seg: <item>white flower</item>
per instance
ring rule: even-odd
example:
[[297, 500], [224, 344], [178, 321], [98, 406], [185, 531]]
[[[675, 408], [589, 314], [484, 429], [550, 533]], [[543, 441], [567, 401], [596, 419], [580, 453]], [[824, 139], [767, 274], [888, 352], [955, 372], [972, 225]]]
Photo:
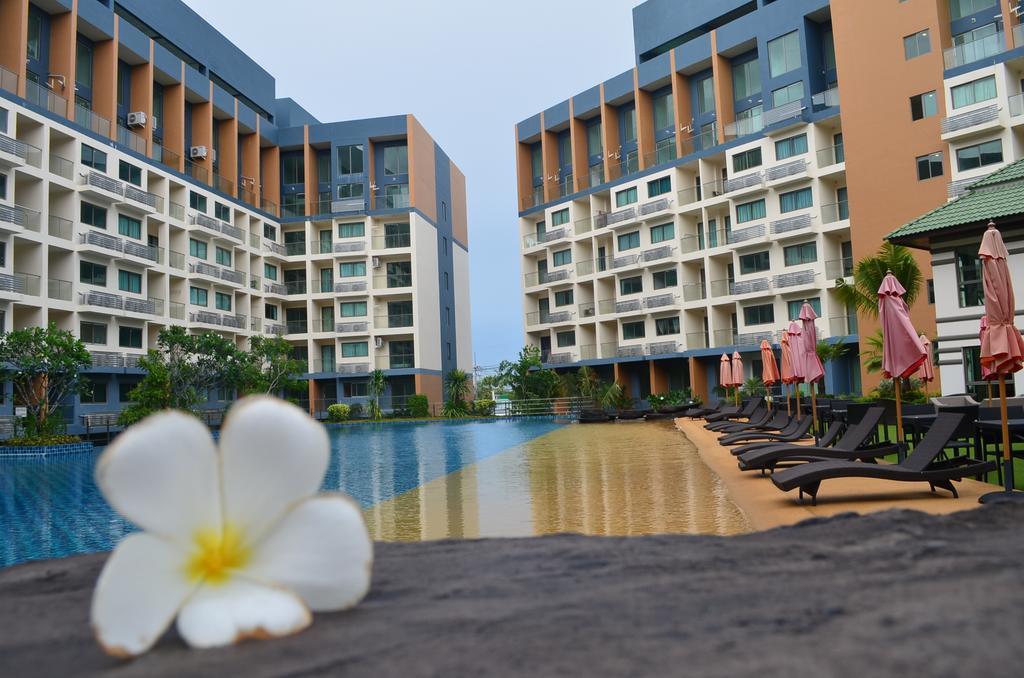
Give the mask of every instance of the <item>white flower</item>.
[[190, 415], [171, 411], [153, 415], [121, 434], [97, 462], [96, 481], [110, 505], [144, 531], [126, 536], [105, 564], [93, 595], [91, 617], [97, 640], [108, 654], [133, 657], [150, 649], [177, 616], [177, 631], [193, 647], [225, 646], [247, 637], [267, 638], [293, 634], [311, 625], [311, 612], [344, 610], [357, 604], [369, 590], [373, 548], [359, 506], [342, 494], [316, 495], [328, 466], [329, 450], [325, 430], [297, 407], [269, 397], [250, 397], [234, 405], [222, 429], [219, 453], [206, 427]]

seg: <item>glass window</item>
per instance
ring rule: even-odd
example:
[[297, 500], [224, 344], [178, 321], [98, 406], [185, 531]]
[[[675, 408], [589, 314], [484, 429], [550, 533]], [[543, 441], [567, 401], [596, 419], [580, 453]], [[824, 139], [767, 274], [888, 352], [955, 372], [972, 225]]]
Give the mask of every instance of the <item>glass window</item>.
[[105, 153], [87, 145], [83, 144], [81, 148], [81, 160], [82, 164], [98, 171], [102, 172], [106, 172], [107, 166], [107, 157]]
[[302, 154], [291, 153], [289, 154], [282, 154], [281, 160], [282, 168], [281, 180], [283, 185], [299, 185], [305, 183], [304, 170], [304, 158]]
[[998, 0], [949, 0], [950, 18], [954, 21], [996, 6]]
[[83, 404], [102, 404], [107, 402], [107, 382], [100, 377], [95, 375], [85, 375], [82, 381], [79, 393], [79, 402]]
[[552, 253], [552, 263], [554, 267], [567, 265], [572, 262], [571, 250], [568, 249], [557, 251]]
[[343, 176], [357, 174], [362, 174], [364, 171], [364, 146], [361, 144], [338, 146], [337, 152], [339, 175]]
[[602, 127], [599, 118], [596, 122], [591, 122], [587, 127], [587, 139], [588, 155], [592, 156], [601, 155], [603, 152]]
[[807, 153], [808, 149], [806, 133], [789, 138], [780, 140], [775, 143], [776, 155], [777, 160], [782, 160], [799, 155]]
[[79, 36], [76, 46], [76, 70], [75, 77], [76, 83], [83, 86], [87, 89], [91, 89], [93, 82], [93, 50], [92, 45]]
[[764, 251], [739, 256], [740, 270], [740, 274], [743, 275], [756, 273], [770, 270], [770, 255], [769, 251]]
[[737, 205], [736, 210], [736, 220], [737, 224], [766, 218], [766, 210], [765, 201], [763, 198], [758, 200]]
[[190, 287], [190, 303], [193, 305], [206, 307], [208, 304], [208, 292], [206, 289], [194, 287]]
[[909, 60], [930, 52], [931, 50], [929, 34], [927, 29], [903, 38], [904, 45], [905, 59]]
[[697, 83], [696, 87], [697, 95], [697, 103], [698, 113], [702, 115], [715, 111], [715, 104], [713, 78], [708, 76]]
[[666, 176], [648, 182], [647, 187], [648, 193], [648, 197], [651, 198], [671, 192], [671, 178]]
[[677, 270], [675, 268], [666, 270], [654, 272], [652, 275], [653, 288], [656, 290], [678, 286], [678, 275]]
[[569, 223], [569, 209], [567, 208], [552, 213], [551, 218], [551, 223], [553, 228], [564, 225]]
[[641, 321], [633, 322], [622, 323], [622, 331], [624, 340], [640, 339], [645, 337], [645, 324], [642, 320]]
[[770, 304], [743, 307], [744, 325], [750, 326], [774, 323], [774, 306]]
[[119, 270], [118, 275], [118, 284], [119, 290], [137, 294], [141, 294], [141, 274], [123, 270]]
[[632, 203], [636, 203], [638, 199], [636, 186], [622, 191], [618, 191], [615, 196], [616, 202], [616, 207], [622, 207]]
[[37, 12], [28, 11], [28, 32], [27, 57], [34, 60], [39, 60], [41, 53], [42, 20]]
[[268, 224], [264, 224], [263, 229], [264, 233], [264, 237], [271, 241], [276, 242], [277, 230], [273, 225]]
[[133, 165], [122, 160], [123, 161], [119, 161], [119, 178], [122, 180], [137, 186], [142, 186], [141, 168]]
[[573, 290], [556, 291], [554, 296], [555, 300], [555, 306], [558, 307], [570, 305], [574, 304], [574, 294]]
[[[788, 320], [791, 321], [798, 320], [804, 301], [805, 300], [795, 300], [787, 302], [787, 308]], [[821, 305], [819, 297], [815, 297], [807, 300], [807, 301], [812, 307], [816, 315], [821, 316]]]
[[368, 342], [345, 342], [341, 344], [342, 350], [342, 358], [367, 357], [368, 355]]
[[574, 331], [556, 332], [556, 341], [558, 347], [568, 347], [575, 346], [576, 340], [575, 333]]
[[752, 97], [761, 92], [761, 87], [759, 65], [759, 60], [755, 58], [740, 64], [734, 64], [732, 68], [733, 80], [733, 87], [734, 99], [738, 101]]
[[216, 263], [223, 266], [230, 267], [232, 266], [232, 251], [217, 246], [215, 254]]
[[786, 266], [800, 265], [813, 263], [817, 261], [817, 250], [815, 241], [811, 241], [805, 243], [784, 247], [784, 262]]
[[384, 172], [385, 176], [396, 176], [408, 174], [408, 148], [406, 144], [384, 147]]
[[265, 304], [265, 311], [264, 309], [265, 318], [269, 320], [277, 320], [278, 316], [278, 306], [270, 304]]
[[674, 118], [672, 94], [670, 90], [654, 97], [652, 102], [654, 127], [656, 131], [660, 131], [668, 129], [674, 129]]
[[768, 42], [768, 47], [770, 74], [772, 78], [778, 77], [798, 69], [801, 65], [800, 43], [798, 30]]
[[[1005, 48], [1001, 34], [995, 21], [953, 36], [953, 47], [956, 66], [977, 61], [996, 54]], [[996, 15], [996, 19], [1002, 18]]]
[[674, 239], [674, 223], [668, 223], [663, 225], [653, 226], [650, 229], [650, 239], [652, 244], [668, 241]]
[[777, 108], [791, 102], [803, 100], [804, 94], [804, 85], [802, 80], [772, 91], [772, 100], [773, 108]]
[[205, 260], [208, 254], [208, 243], [194, 239], [189, 239], [189, 252], [190, 256]]
[[85, 322], [80, 322], [80, 337], [82, 342], [88, 344], [107, 345], [107, 325], [99, 323]]
[[919, 180], [926, 180], [932, 178], [943, 176], [943, 156], [941, 151], [916, 158], [917, 171]]
[[365, 223], [353, 223], [351, 224], [338, 224], [338, 238], [346, 238], [365, 237]]
[[7, 175], [0, 173], [0, 199], [7, 199]]
[[982, 306], [984, 302], [984, 295], [981, 260], [978, 256], [976, 248], [972, 250], [967, 248], [955, 250], [959, 305], [961, 308]]
[[995, 76], [989, 76], [953, 87], [951, 89], [952, 105], [954, 109], [997, 98], [997, 90]]
[[635, 277], [626, 278], [619, 280], [620, 291], [620, 295], [627, 295], [640, 293], [643, 291], [642, 278], [640, 275]]
[[657, 336], [675, 335], [680, 333], [680, 320], [678, 316], [674, 316], [667, 318], [660, 318], [655, 320], [655, 327]]
[[531, 158], [532, 175], [534, 179], [541, 179], [543, 176], [543, 159], [541, 145], [540, 143], [535, 143], [530, 147]]
[[620, 109], [621, 123], [622, 124], [623, 136], [622, 143], [628, 143], [637, 141], [636, 122], [636, 112], [635, 107], [630, 106]]
[[121, 326], [119, 329], [119, 346], [130, 348], [142, 348], [142, 328]]
[[760, 166], [762, 163], [762, 153], [761, 148], [754, 148], [737, 154], [733, 156], [733, 172], [740, 172]]
[[339, 264], [339, 277], [366, 277], [366, 262], [350, 262]]
[[358, 199], [363, 197], [364, 193], [364, 184], [360, 183], [352, 183], [348, 184], [343, 184], [338, 186], [338, 199], [343, 200]]
[[276, 281], [278, 278], [278, 270], [275, 265], [264, 263], [264, 277], [270, 280]]
[[81, 221], [85, 224], [106, 230], [107, 209], [83, 201], [80, 205], [80, 215]]
[[1001, 163], [1003, 159], [1002, 144], [1000, 139], [956, 150], [958, 170], [962, 172], [993, 164]]
[[937, 99], [935, 90], [911, 97], [910, 101], [912, 120], [918, 120], [933, 116], [937, 114]]
[[118, 215], [118, 231], [120, 235], [136, 239], [141, 239], [141, 221], [124, 215]]
[[189, 202], [190, 208], [205, 213], [207, 210], [207, 197], [194, 191], [190, 191]]
[[340, 313], [341, 317], [365, 317], [367, 314], [367, 302], [344, 302], [340, 304]]
[[780, 206], [780, 212], [785, 213], [812, 207], [813, 205], [812, 189], [808, 187], [800, 190], [779, 194]]
[[227, 293], [215, 292], [215, 307], [219, 310], [228, 311], [232, 311], [232, 295]]
[[226, 222], [231, 222], [231, 211], [230, 206], [217, 202], [215, 204], [215, 217], [220, 220]]
[[634, 231], [632, 232], [619, 235], [617, 239], [618, 247], [618, 251], [624, 251], [640, 247], [640, 231]]
[[106, 266], [85, 261], [80, 261], [80, 282], [87, 284], [99, 286], [106, 286]]

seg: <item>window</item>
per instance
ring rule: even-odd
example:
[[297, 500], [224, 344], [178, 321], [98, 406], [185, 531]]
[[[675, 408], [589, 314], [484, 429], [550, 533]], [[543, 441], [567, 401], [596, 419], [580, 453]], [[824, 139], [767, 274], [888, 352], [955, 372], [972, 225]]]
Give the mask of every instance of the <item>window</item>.
[[366, 357], [368, 356], [368, 342], [346, 342], [341, 345], [343, 358]]
[[785, 213], [808, 208], [813, 206], [812, 188], [808, 187], [800, 190], [779, 194], [780, 206], [780, 212]]
[[396, 176], [408, 174], [408, 150], [406, 145], [397, 145], [395, 146], [389, 146], [384, 148], [384, 172], [385, 176]]
[[976, 249], [957, 249], [955, 253], [959, 306], [963, 308], [980, 306], [984, 304], [984, 293], [981, 261]]
[[568, 249], [557, 251], [552, 253], [552, 263], [554, 267], [567, 265], [572, 262], [571, 250]]
[[666, 176], [648, 182], [647, 187], [648, 197], [651, 198], [667, 193], [671, 192], [671, 178]]
[[713, 78], [709, 76], [698, 82], [696, 86], [697, 98], [697, 105], [698, 113], [702, 115], [715, 111], [715, 104]]
[[616, 193], [615, 197], [616, 201], [616, 207], [622, 207], [634, 203], [638, 201], [636, 186]]
[[588, 155], [594, 156], [603, 154], [602, 129], [600, 120], [598, 120], [587, 125], [587, 143]]
[[217, 247], [215, 251], [215, 259], [217, 264], [227, 267], [232, 267], [232, 251], [219, 247]]
[[620, 295], [628, 295], [641, 293], [643, 291], [642, 278], [643, 277], [637, 276], [636, 277], [624, 278], [619, 281], [620, 291]]
[[802, 80], [772, 91], [772, 102], [773, 108], [777, 108], [789, 103], [802, 100], [804, 96], [804, 85]]
[[954, 109], [997, 98], [997, 90], [995, 76], [989, 76], [953, 87], [951, 89], [952, 106]]
[[122, 382], [124, 381], [118, 383], [118, 396], [119, 402], [124, 403], [132, 402], [132, 397], [131, 393], [138, 384], [138, 382]]
[[928, 53], [931, 51], [929, 31], [925, 30], [903, 38], [905, 59], [909, 60]]
[[764, 198], [754, 201], [737, 205], [736, 210], [736, 221], [738, 224], [765, 218], [766, 216], [766, 208]]
[[137, 186], [142, 186], [141, 168], [121, 160], [119, 163], [119, 178], [122, 180]]
[[86, 375], [82, 381], [79, 393], [79, 402], [83, 404], [102, 404], [107, 402], [107, 382], [100, 377], [92, 375]]
[[107, 157], [105, 153], [87, 145], [83, 144], [81, 148], [81, 160], [82, 164], [101, 172], [106, 172], [107, 166]]
[[207, 197], [194, 191], [190, 191], [189, 200], [190, 209], [205, 213], [207, 209]]
[[215, 307], [219, 310], [228, 311], [232, 311], [232, 295], [227, 293], [215, 292]]
[[190, 303], [193, 305], [206, 307], [208, 304], [208, 291], [205, 289], [194, 287], [190, 287]]
[[953, 21], [970, 16], [976, 13], [996, 6], [998, 0], [949, 0], [950, 17]]
[[653, 226], [650, 229], [650, 240], [652, 244], [668, 241], [674, 238], [674, 223], [668, 223], [663, 225]]
[[[961, 65], [979, 60], [996, 54], [1004, 49], [1003, 35], [994, 21], [973, 29], [954, 35], [952, 39], [956, 65]], [[992, 17], [998, 20], [1000, 16]]]
[[672, 104], [673, 103], [671, 90], [653, 97], [652, 103], [654, 127], [656, 131], [674, 128], [674, 114]]
[[630, 143], [637, 141], [636, 122], [636, 111], [634, 105], [620, 109], [621, 124], [622, 130], [622, 143]]
[[351, 224], [338, 224], [338, 238], [346, 238], [365, 237], [365, 223], [353, 223]]
[[672, 287], [676, 287], [678, 284], [678, 275], [677, 270], [675, 268], [666, 270], [654, 272], [652, 275], [653, 287], [656, 290]]
[[575, 346], [576, 340], [575, 331], [556, 332], [556, 338], [557, 346], [561, 348]]
[[762, 153], [761, 148], [756, 148], [733, 155], [733, 172], [740, 172], [760, 166], [762, 163]]
[[743, 312], [744, 320], [744, 324], [748, 326], [768, 324], [774, 323], [774, 306], [770, 304], [759, 305], [744, 307]]
[[190, 239], [189, 244], [189, 252], [190, 256], [205, 260], [207, 259], [208, 247], [207, 243], [194, 239]]
[[0, 174], [0, 199], [7, 199], [7, 174]]
[[339, 307], [341, 317], [365, 317], [367, 314], [367, 302], [342, 302]]
[[80, 208], [80, 215], [82, 223], [106, 230], [107, 209], [82, 201]]
[[304, 156], [300, 153], [294, 154], [282, 154], [281, 161], [282, 168], [281, 181], [283, 185], [300, 185], [305, 183], [304, 168]]
[[28, 14], [28, 23], [27, 58], [34, 60], [40, 60], [41, 52], [42, 21], [38, 12], [30, 11]]
[[931, 91], [923, 94], [916, 95], [910, 98], [911, 114], [914, 121], [937, 115], [937, 100], [935, 91]]
[[275, 265], [264, 263], [264, 277], [270, 280], [276, 281], [278, 278], [278, 270]]
[[637, 322], [622, 323], [623, 340], [641, 339], [645, 337], [645, 324], [642, 320]]
[[106, 266], [86, 261], [80, 261], [80, 282], [86, 284], [101, 286], [106, 286]]
[[121, 326], [119, 329], [119, 346], [130, 348], [142, 348], [142, 328], [136, 327]]
[[763, 106], [759, 103], [758, 105], [736, 113], [735, 117], [736, 125], [736, 136], [742, 136], [756, 133], [763, 129], [762, 119], [763, 113]]
[[734, 99], [738, 101], [752, 97], [761, 91], [759, 60], [755, 58], [740, 64], [736, 64], [732, 66]]
[[798, 30], [768, 42], [768, 49], [770, 76], [775, 78], [798, 69], [801, 65], [800, 43]]
[[[804, 301], [805, 300], [795, 300], [787, 302], [787, 308], [788, 320], [791, 321], [798, 320]], [[821, 316], [821, 305], [819, 296], [806, 300], [810, 304], [816, 315]]]
[[264, 316], [268, 320], [278, 320], [278, 306], [270, 304], [265, 304]]
[[[0, 268], [6, 267], [7, 251], [7, 243], [0, 240]], [[2, 326], [0, 326], [0, 332], [2, 332]]]
[[776, 156], [777, 160], [782, 160], [807, 153], [808, 149], [806, 133], [789, 138], [780, 140], [775, 143]]
[[563, 291], [559, 291], [555, 293], [555, 306], [558, 307], [570, 305], [574, 304], [574, 294], [573, 290], [565, 290]]
[[926, 180], [932, 178], [943, 176], [943, 156], [941, 151], [916, 158], [917, 171], [919, 180]]
[[1003, 161], [1002, 144], [1000, 139], [956, 150], [958, 169], [962, 172], [993, 164], [1001, 163]]
[[639, 231], [636, 231], [619, 235], [617, 241], [619, 251], [624, 251], [640, 247], [640, 235]]
[[80, 35], [76, 44], [76, 68], [75, 77], [76, 83], [81, 85], [88, 89], [92, 89], [93, 79], [93, 49], [91, 44]]
[[118, 286], [119, 290], [131, 293], [141, 294], [141, 274], [123, 270], [118, 270]]
[[543, 160], [541, 144], [539, 142], [532, 145], [530, 149], [531, 155], [531, 165], [533, 178], [539, 180], [543, 178]]
[[349, 263], [343, 263], [339, 264], [339, 277], [366, 277], [366, 262], [351, 262]]
[[217, 202], [216, 201], [214, 211], [216, 219], [226, 222], [231, 222], [231, 208], [227, 205]]
[[141, 239], [141, 229], [142, 225], [140, 220], [123, 215], [118, 215], [118, 230], [119, 234], [125, 236], [136, 239]]
[[337, 150], [339, 176], [356, 175], [364, 173], [364, 148], [362, 144], [349, 145], [339, 146]]
[[552, 213], [551, 218], [551, 223], [553, 228], [564, 225], [569, 223], [569, 210], [566, 208]]
[[817, 250], [815, 241], [811, 241], [805, 243], [784, 247], [784, 262], [786, 266], [792, 266], [813, 263], [817, 261]]
[[678, 316], [656, 319], [655, 322], [656, 335], [658, 336], [675, 335], [680, 333], [680, 321]]
[[764, 251], [739, 256], [740, 270], [740, 274], [744, 275], [756, 273], [770, 270], [770, 255], [769, 251]]
[[82, 321], [80, 325], [80, 335], [81, 341], [87, 344], [107, 345], [107, 324], [87, 322]]
[[338, 186], [338, 196], [339, 200], [357, 200], [362, 198], [364, 193], [364, 184], [360, 183], [352, 183], [348, 184], [343, 184]]
[[271, 241], [276, 241], [277, 229], [273, 226], [269, 224], [264, 224], [263, 230], [264, 229], [263, 233], [265, 238]]

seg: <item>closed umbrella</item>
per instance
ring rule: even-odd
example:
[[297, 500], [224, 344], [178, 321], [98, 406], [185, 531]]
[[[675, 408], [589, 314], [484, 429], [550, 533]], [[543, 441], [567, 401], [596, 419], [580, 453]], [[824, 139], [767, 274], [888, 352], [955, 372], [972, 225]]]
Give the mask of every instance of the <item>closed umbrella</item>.
[[[781, 362], [780, 379], [784, 387], [795, 383], [795, 374], [793, 370], [792, 359], [789, 336], [787, 330], [783, 330], [781, 334], [780, 345]], [[788, 390], [784, 388], [787, 404], [787, 414], [791, 416], [791, 405]]]
[[799, 420], [802, 416], [800, 403], [800, 384], [804, 382], [804, 373], [805, 375], [802, 341], [802, 328], [801, 324], [794, 320], [790, 324], [787, 332], [789, 336], [789, 346], [794, 377], [793, 383], [795, 384], [797, 419]]
[[982, 261], [985, 306], [988, 328], [981, 345], [980, 358], [983, 368], [987, 367], [998, 379], [1002, 428], [1002, 438], [1005, 492], [990, 493], [981, 497], [980, 502], [1011, 499], [1024, 500], [1024, 493], [1014, 493], [1012, 453], [1009, 435], [1006, 388], [1006, 375], [1020, 371], [1024, 365], [1024, 339], [1014, 323], [1015, 299], [1007, 260], [1009, 256], [1001, 236], [994, 223], [990, 222], [982, 240], [979, 255]]
[[[991, 405], [992, 397], [992, 379], [996, 376], [989, 368], [989, 366], [983, 363], [981, 366], [981, 378], [987, 382], [987, 400]], [[980, 320], [979, 338], [980, 344], [983, 344], [988, 330], [988, 321], [987, 317], [983, 315]]]
[[732, 377], [732, 381], [736, 389], [736, 394], [737, 406], [739, 403], [739, 390], [744, 382], [744, 368], [741, 356], [738, 352], [734, 352], [732, 356], [731, 365]]
[[728, 388], [732, 385], [732, 371], [730, 358], [727, 354], [723, 353], [720, 359], [720, 375], [719, 379], [720, 385], [726, 390], [726, 398], [729, 398]]
[[906, 290], [889, 270], [878, 291], [879, 299], [879, 313], [883, 335], [883, 376], [893, 379], [896, 404], [897, 433], [899, 442], [904, 443], [900, 388], [900, 380], [913, 374], [928, 357], [911, 322], [907, 305], [903, 298]]
[[766, 387], [771, 387], [780, 382], [780, 376], [778, 367], [775, 356], [770, 343], [766, 340], [762, 340], [760, 347], [762, 366], [762, 380]]
[[926, 359], [922, 364], [917, 376], [926, 384], [934, 381], [935, 377], [933, 361], [933, 350], [932, 343], [925, 334], [922, 333], [919, 338], [926, 354]]
[[818, 317], [810, 304], [805, 301], [799, 315], [802, 327], [802, 337], [803, 363], [805, 368], [804, 379], [810, 386], [812, 405], [813, 428], [817, 436], [818, 426], [816, 407], [816, 389], [814, 384], [823, 380], [824, 376], [824, 368], [821, 360], [817, 353], [817, 339], [815, 321]]

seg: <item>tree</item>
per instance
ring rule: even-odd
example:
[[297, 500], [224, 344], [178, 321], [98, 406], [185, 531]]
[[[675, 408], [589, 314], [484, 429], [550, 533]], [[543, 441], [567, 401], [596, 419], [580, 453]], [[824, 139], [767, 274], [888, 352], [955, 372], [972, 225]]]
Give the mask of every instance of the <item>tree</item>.
[[443, 408], [444, 417], [455, 418], [466, 416], [468, 412], [466, 401], [472, 391], [472, 385], [470, 377], [465, 371], [456, 368], [449, 371], [445, 378], [445, 389], [446, 401]]
[[58, 329], [53, 322], [46, 327], [36, 327], [14, 330], [0, 337], [0, 374], [3, 380], [11, 381], [16, 399], [27, 408], [26, 433], [30, 436], [53, 433], [63, 423], [52, 416], [65, 398], [79, 392], [82, 384], [81, 372], [91, 365], [91, 357], [84, 344], [69, 331]]
[[295, 391], [300, 385], [297, 376], [304, 371], [303, 361], [294, 358], [292, 345], [282, 337], [266, 337], [255, 334], [250, 340], [250, 350], [245, 356], [242, 374], [239, 385], [239, 390], [246, 394], [259, 393], [277, 394], [283, 391]]
[[503, 386], [498, 375], [489, 375], [481, 378], [477, 386], [477, 391], [478, 397], [485, 396], [491, 400], [495, 400], [497, 395], [503, 391]]
[[512, 398], [517, 400], [529, 399], [528, 384], [531, 371], [543, 369], [540, 354], [540, 349], [535, 346], [523, 346], [516, 361], [505, 360], [500, 363], [498, 369], [498, 378], [500, 382], [511, 390]]
[[596, 403], [600, 395], [602, 383], [596, 371], [588, 366], [581, 366], [575, 376], [574, 384], [576, 393], [580, 396]]
[[747, 396], [763, 396], [767, 395], [767, 389], [763, 381], [757, 377], [749, 377], [741, 387], [741, 392]]
[[852, 285], [841, 279], [836, 280], [836, 293], [839, 300], [871, 317], [878, 317], [878, 297], [877, 292], [887, 272], [891, 271], [906, 290], [905, 301], [912, 306], [921, 290], [924, 280], [921, 270], [909, 249], [905, 247], [886, 242], [881, 246], [876, 255], [863, 258], [855, 265]]
[[882, 331], [878, 330], [875, 334], [867, 337], [864, 340], [867, 345], [867, 349], [862, 351], [862, 359], [865, 370], [869, 373], [881, 372], [883, 368], [884, 341]]
[[388, 379], [383, 370], [377, 369], [369, 373], [368, 392], [371, 398], [368, 406], [370, 418], [375, 421], [379, 421], [383, 419], [383, 414], [380, 405], [380, 399], [386, 391]]

